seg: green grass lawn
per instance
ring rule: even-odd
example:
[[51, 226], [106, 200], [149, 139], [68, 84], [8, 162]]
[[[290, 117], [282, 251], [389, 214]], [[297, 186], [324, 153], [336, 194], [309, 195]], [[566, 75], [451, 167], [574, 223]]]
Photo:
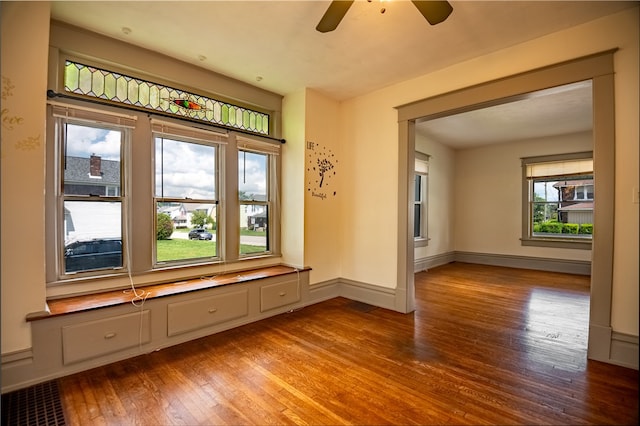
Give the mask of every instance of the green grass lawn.
[[249, 229], [242, 227], [244, 228], [240, 228], [240, 235], [247, 236], [266, 236], [266, 231], [259, 231], [247, 230]]
[[[157, 262], [211, 257], [215, 257], [217, 252], [217, 246], [215, 242], [203, 240], [168, 239], [170, 240], [157, 240]], [[243, 243], [240, 247], [240, 252], [244, 254], [264, 252], [266, 248], [262, 246], [244, 245]]]

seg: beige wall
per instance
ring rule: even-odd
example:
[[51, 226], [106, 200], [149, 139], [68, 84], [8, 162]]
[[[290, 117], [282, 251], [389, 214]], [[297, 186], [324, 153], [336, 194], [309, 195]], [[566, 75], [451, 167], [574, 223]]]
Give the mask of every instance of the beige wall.
[[45, 105], [47, 85], [47, 68], [50, 8], [48, 3], [34, 2], [1, 2], [1, 64], [2, 84], [1, 177], [1, 288], [2, 354], [30, 347], [31, 343], [30, 329], [25, 320], [26, 313], [45, 310], [44, 217], [45, 139]]
[[286, 140], [282, 152], [283, 158], [281, 188], [282, 195], [281, 212], [281, 243], [283, 262], [298, 267], [304, 266], [304, 234], [305, 188], [304, 181], [305, 171], [304, 167], [305, 145], [305, 90], [303, 89], [287, 96], [283, 100], [283, 136]]
[[616, 145], [615, 159], [616, 163], [615, 182], [615, 217], [613, 289], [612, 298], [612, 330], [635, 335], [639, 335], [639, 289], [640, 271], [639, 267], [640, 251], [639, 236], [640, 232], [639, 203], [633, 202], [634, 194], [638, 193], [640, 181], [639, 168], [640, 151], [639, 116], [639, 92], [640, 13], [637, 8], [623, 15], [624, 19], [608, 21], [601, 31], [609, 37], [616, 37], [620, 50], [614, 55], [614, 65], [616, 70], [615, 85]]
[[396, 259], [397, 247], [396, 228], [397, 218], [398, 144], [397, 118], [393, 98], [388, 99], [383, 91], [342, 103], [341, 116], [349, 122], [342, 127], [340, 137], [345, 167], [342, 172], [343, 203], [341, 211], [343, 230], [340, 241], [342, 264], [342, 277], [359, 282], [391, 288], [396, 287]]
[[[343, 164], [341, 149], [338, 139], [339, 103], [311, 89], [307, 89], [305, 108], [306, 113], [305, 140], [308, 145], [305, 150], [304, 166], [305, 170], [304, 179], [305, 190], [304, 203], [304, 255], [305, 265], [313, 266], [310, 275], [311, 284], [327, 281], [339, 277], [341, 264], [339, 238], [342, 231], [340, 209], [343, 198], [341, 184], [346, 168]], [[334, 167], [327, 171], [321, 187], [318, 182], [320, 178], [316, 162], [326, 160]]]
[[[343, 277], [387, 287], [396, 287], [397, 249], [397, 203], [395, 199], [398, 175], [397, 141], [397, 118], [394, 107], [447, 92], [618, 47], [615, 57], [616, 113], [616, 177], [615, 232], [612, 325], [614, 331], [638, 335], [638, 204], [632, 204], [632, 190], [638, 186], [638, 7], [620, 13], [468, 61], [344, 102], [341, 108], [341, 117], [348, 117], [349, 125], [344, 127], [341, 136], [345, 161], [352, 170], [345, 174], [344, 227], [353, 231], [343, 236]], [[455, 250], [487, 248], [479, 241], [465, 238]], [[377, 230], [377, 245], [373, 245], [365, 232], [373, 226]], [[456, 169], [460, 179], [464, 178], [457, 162]], [[572, 255], [583, 259], [585, 251]], [[531, 255], [540, 255], [533, 251], [527, 251]]]

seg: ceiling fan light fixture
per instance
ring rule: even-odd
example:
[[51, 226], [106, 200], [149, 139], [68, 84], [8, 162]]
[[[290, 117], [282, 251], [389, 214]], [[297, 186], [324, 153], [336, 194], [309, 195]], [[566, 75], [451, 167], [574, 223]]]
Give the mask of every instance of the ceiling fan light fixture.
[[355, 0], [334, 0], [329, 6], [325, 13], [316, 27], [316, 30], [323, 33], [329, 32], [335, 30]]
[[[425, 19], [432, 25], [438, 24], [446, 20], [451, 13], [453, 9], [449, 2], [445, 0], [412, 0], [412, 2]], [[316, 27], [317, 31], [324, 33], [335, 30], [355, 0], [333, 0]], [[383, 15], [386, 11], [386, 8], [383, 6], [380, 11]], [[381, 4], [391, 0], [380, 0]], [[372, 0], [367, 1], [372, 3]]]
[[419, 11], [431, 25], [436, 25], [446, 20], [451, 13], [453, 9], [447, 0], [412, 0], [412, 2]]

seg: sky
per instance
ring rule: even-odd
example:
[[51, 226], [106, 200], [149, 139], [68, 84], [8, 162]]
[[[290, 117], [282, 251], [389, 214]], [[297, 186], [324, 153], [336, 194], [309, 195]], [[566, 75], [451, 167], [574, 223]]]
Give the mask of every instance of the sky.
[[67, 138], [66, 155], [87, 158], [92, 154], [96, 154], [104, 159], [118, 161], [120, 160], [121, 131], [109, 130], [86, 126], [82, 126], [71, 124], [67, 124]]
[[[156, 138], [156, 194], [174, 198], [215, 199], [217, 195], [214, 186], [216, 163], [216, 149], [210, 146], [183, 142], [168, 139]], [[66, 155], [87, 158], [92, 154], [100, 156], [105, 160], [120, 161], [121, 132], [114, 130], [108, 130], [87, 126], [68, 124], [67, 129], [67, 138]], [[248, 152], [240, 152], [238, 161], [239, 177], [239, 189], [247, 194], [266, 194], [266, 182], [267, 164], [265, 155]]]
[[[559, 194], [558, 189], [552, 186], [558, 182], [556, 181], [552, 181], [550, 182], [536, 182], [534, 185], [534, 190], [535, 194], [541, 197], [546, 199], [548, 201], [558, 201]], [[545, 193], [545, 184], [546, 186], [546, 196]]]

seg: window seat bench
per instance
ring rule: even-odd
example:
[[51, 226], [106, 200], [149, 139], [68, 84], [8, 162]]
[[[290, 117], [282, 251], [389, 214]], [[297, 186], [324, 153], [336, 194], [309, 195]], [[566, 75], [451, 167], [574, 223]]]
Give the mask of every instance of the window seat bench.
[[[171, 296], [207, 289], [241, 283], [273, 277], [281, 277], [310, 270], [310, 268], [296, 268], [284, 265], [277, 265], [242, 271], [239, 271], [172, 282], [155, 284], [136, 287], [140, 295], [143, 291], [145, 301], [156, 298]], [[130, 303], [135, 295], [131, 289], [119, 289], [112, 291], [73, 296], [49, 300], [47, 302], [48, 312], [37, 312], [27, 316], [27, 321], [34, 321], [52, 317]]]
[[131, 303], [134, 296], [131, 290], [120, 289], [97, 294], [78, 295], [47, 301], [48, 311], [31, 314], [26, 318], [31, 327], [32, 349], [2, 369], [4, 374], [17, 386], [26, 386], [144, 354], [217, 333], [301, 308], [311, 303], [309, 284], [309, 268], [294, 268], [283, 264], [242, 271], [236, 271], [213, 276], [137, 287], [135, 290], [148, 292], [145, 299]]

